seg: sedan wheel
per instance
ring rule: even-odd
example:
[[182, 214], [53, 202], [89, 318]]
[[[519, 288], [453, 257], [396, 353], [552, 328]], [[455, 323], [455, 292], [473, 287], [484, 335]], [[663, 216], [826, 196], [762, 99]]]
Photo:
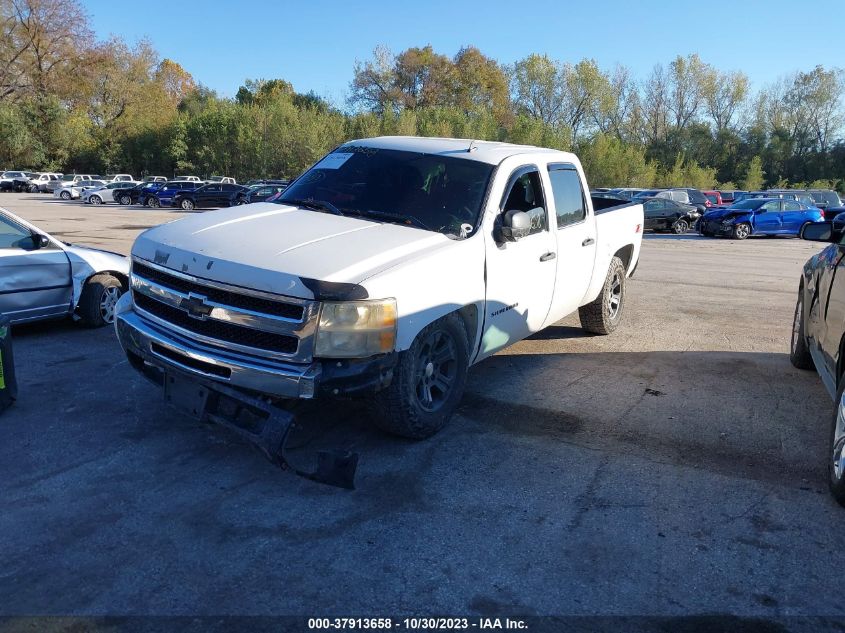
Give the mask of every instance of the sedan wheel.
[[103, 201], [99, 196], [93, 195], [89, 197], [89, 202], [94, 205], [99, 205], [103, 203]]
[[121, 195], [119, 198], [119, 203], [122, 205], [131, 205], [131, 197], [128, 195]]
[[70, 200], [71, 198], [71, 194], [67, 191], [62, 191], [60, 194], [60, 198], [63, 200]]
[[122, 294], [122, 288], [113, 286], [105, 288], [102, 294], [100, 304], [100, 313], [103, 320], [106, 324], [113, 324], [115, 317], [115, 307]]
[[674, 234], [684, 234], [689, 230], [689, 225], [686, 220], [680, 219], [675, 224], [673, 227]]
[[158, 208], [160, 205], [157, 198], [153, 197], [151, 197], [147, 199], [147, 206], [150, 208]]
[[799, 289], [799, 294], [795, 309], [790, 349], [790, 360], [793, 366], [800, 369], [814, 369], [814, 364], [808, 348], [805, 331], [803, 299], [804, 290], [803, 287]]
[[194, 202], [189, 199], [183, 199], [180, 205], [183, 210], [189, 211], [194, 209], [195, 207]]
[[838, 392], [831, 428], [829, 447], [830, 460], [828, 465], [829, 477], [829, 486], [831, 493], [839, 504], [845, 506], [845, 381]]
[[120, 280], [107, 273], [101, 273], [91, 278], [85, 284], [77, 308], [77, 312], [83, 324], [89, 327], [98, 327], [114, 323], [116, 305], [123, 293], [124, 287]]
[[750, 236], [751, 228], [749, 224], [745, 223], [739, 223], [734, 228], [734, 238], [739, 240], [743, 240]]

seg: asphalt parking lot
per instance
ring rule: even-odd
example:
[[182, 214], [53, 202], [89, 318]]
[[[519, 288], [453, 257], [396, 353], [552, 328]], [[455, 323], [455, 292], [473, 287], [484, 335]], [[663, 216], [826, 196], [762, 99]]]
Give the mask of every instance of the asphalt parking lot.
[[[844, 511], [827, 496], [825, 466], [830, 399], [815, 374], [792, 369], [787, 355], [800, 266], [820, 245], [789, 239], [712, 240], [692, 235], [646, 235], [639, 268], [629, 287], [623, 327], [609, 338], [584, 335], [573, 316], [473, 368], [464, 404], [450, 426], [430, 441], [410, 444], [370, 429], [365, 409], [353, 402], [306, 407], [296, 453], [306, 460], [319, 445], [351, 447], [362, 455], [355, 492], [311, 483], [276, 469], [226, 431], [182, 418], [165, 407], [157, 390], [131, 371], [110, 329], [84, 330], [68, 322], [40, 323], [13, 331], [21, 399], [0, 420], [0, 615], [331, 615], [426, 614], [531, 615], [675, 615], [726, 613], [765, 619], [801, 615], [845, 616], [835, 574], [845, 551]], [[31, 194], [0, 195], [0, 205], [68, 241], [126, 253], [138, 231], [181, 214], [113, 206], [94, 208]]]

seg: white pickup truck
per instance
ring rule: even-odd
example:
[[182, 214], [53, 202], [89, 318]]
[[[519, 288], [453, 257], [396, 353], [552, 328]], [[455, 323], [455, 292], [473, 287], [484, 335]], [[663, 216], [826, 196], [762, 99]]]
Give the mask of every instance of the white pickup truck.
[[[461, 399], [469, 366], [578, 310], [583, 328], [606, 335], [619, 325], [625, 300], [626, 280], [636, 270], [642, 238], [643, 209], [640, 204], [591, 197], [579, 160], [572, 153], [503, 143], [450, 139], [387, 137], [346, 142], [294, 181], [276, 202], [244, 205], [196, 215], [147, 230], [138, 237], [132, 249], [131, 290], [117, 304], [116, 331], [133, 367], [165, 384], [195, 385], [194, 393], [240, 393], [264, 401], [368, 394], [374, 400], [377, 425], [390, 432], [412, 438], [429, 437], [446, 423]], [[172, 387], [169, 399], [192, 390]], [[200, 416], [205, 397], [189, 411]]]

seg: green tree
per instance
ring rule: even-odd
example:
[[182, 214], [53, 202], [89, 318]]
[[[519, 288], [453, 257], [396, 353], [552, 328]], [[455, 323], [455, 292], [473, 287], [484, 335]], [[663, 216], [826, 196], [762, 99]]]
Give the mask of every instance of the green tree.
[[746, 170], [742, 185], [743, 189], [748, 191], [761, 190], [764, 184], [765, 174], [762, 165], [762, 159], [758, 156], [754, 156], [751, 160]]

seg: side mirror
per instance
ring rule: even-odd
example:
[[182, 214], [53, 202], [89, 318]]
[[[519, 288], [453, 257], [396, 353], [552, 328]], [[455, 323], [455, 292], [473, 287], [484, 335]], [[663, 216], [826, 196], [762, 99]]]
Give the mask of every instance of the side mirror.
[[502, 225], [500, 229], [500, 241], [507, 241], [514, 242], [529, 235], [531, 227], [531, 220], [529, 215], [522, 211], [515, 210], [505, 211], [502, 217]]
[[812, 241], [826, 242], [830, 242], [834, 241], [833, 222], [819, 222], [817, 223], [809, 223], [804, 225], [800, 232], [801, 239]]
[[37, 250], [49, 246], [49, 238], [41, 233], [34, 232], [32, 236], [34, 247]]

